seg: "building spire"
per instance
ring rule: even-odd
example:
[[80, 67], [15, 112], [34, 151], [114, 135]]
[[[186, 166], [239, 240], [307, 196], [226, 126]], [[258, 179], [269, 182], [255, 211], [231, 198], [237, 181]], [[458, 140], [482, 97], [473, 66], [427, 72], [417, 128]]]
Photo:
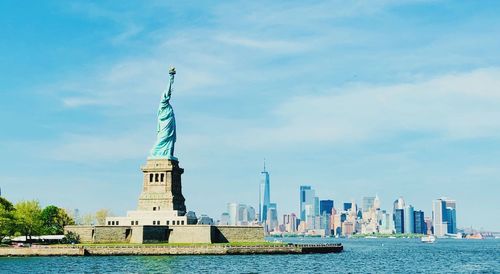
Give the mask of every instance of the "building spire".
[[266, 172], [266, 160], [264, 157], [263, 167], [263, 171]]

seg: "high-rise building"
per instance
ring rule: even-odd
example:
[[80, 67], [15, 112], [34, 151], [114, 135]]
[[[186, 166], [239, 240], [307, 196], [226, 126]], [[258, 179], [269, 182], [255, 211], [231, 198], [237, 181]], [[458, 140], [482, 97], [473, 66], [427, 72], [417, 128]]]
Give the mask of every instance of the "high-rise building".
[[418, 211], [414, 211], [414, 233], [421, 234], [427, 234], [426, 221], [425, 223], [424, 212], [420, 210]]
[[407, 205], [404, 210], [404, 233], [408, 234], [413, 233], [414, 233], [414, 207], [411, 205]]
[[380, 223], [379, 232], [381, 233], [388, 234], [392, 234], [394, 231], [394, 225], [393, 216], [389, 213], [384, 210], [381, 211]]
[[350, 210], [352, 207], [352, 203], [348, 202], [344, 202], [343, 205], [343, 210], [346, 211]]
[[275, 231], [278, 227], [279, 223], [278, 222], [278, 218], [277, 207], [276, 203], [270, 203], [268, 208], [267, 217], [268, 217], [266, 220], [267, 231]]
[[264, 223], [267, 219], [267, 214], [270, 203], [270, 177], [269, 173], [266, 169], [265, 162], [264, 163], [264, 167], [262, 172], [261, 173], [261, 177], [259, 193], [259, 222]]
[[396, 233], [404, 233], [404, 209], [395, 209], [394, 214], [394, 224]]
[[395, 211], [397, 209], [404, 209], [405, 207], [405, 203], [403, 198], [401, 197], [398, 198], [398, 199], [394, 201], [394, 203], [393, 210]]
[[433, 211], [432, 216], [432, 220], [434, 232], [434, 235], [439, 236], [443, 236], [447, 233], [448, 229], [448, 225], [446, 219], [447, 221], [446, 202], [442, 199], [438, 199], [433, 201], [433, 206], [432, 204]]
[[429, 217], [425, 217], [425, 218], [426, 233], [425, 234], [429, 235], [433, 234], [433, 230], [432, 219]]
[[298, 227], [296, 215], [293, 213], [291, 214], [284, 214], [283, 217], [283, 223], [286, 232], [292, 233], [297, 231], [297, 225]]
[[229, 221], [230, 217], [228, 213], [226, 212], [222, 213], [222, 214], [218, 224], [221, 225], [229, 225]]
[[332, 200], [320, 200], [320, 215], [323, 215], [324, 212], [326, 212], [326, 214], [332, 214], [332, 210], [334, 207], [334, 201]]
[[457, 232], [456, 213], [456, 200], [444, 199], [446, 207], [446, 215], [447, 219], [446, 220], [448, 226], [447, 227], [447, 232], [451, 234], [456, 234]]
[[229, 225], [237, 225], [237, 224], [239, 217], [239, 204], [237, 203], [228, 203], [227, 206], [227, 211], [229, 215], [229, 221], [228, 219]]
[[362, 210], [365, 211], [369, 211], [374, 205], [375, 197], [363, 197], [362, 204]]
[[301, 221], [305, 221], [306, 219], [306, 205], [308, 205], [312, 206], [312, 212], [314, 215], [315, 211], [314, 209], [315, 203], [315, 191], [310, 187], [312, 186], [300, 186], [300, 217]]
[[377, 194], [375, 197], [373, 206], [375, 210], [379, 210], [381, 207], [381, 203], [379, 198]]

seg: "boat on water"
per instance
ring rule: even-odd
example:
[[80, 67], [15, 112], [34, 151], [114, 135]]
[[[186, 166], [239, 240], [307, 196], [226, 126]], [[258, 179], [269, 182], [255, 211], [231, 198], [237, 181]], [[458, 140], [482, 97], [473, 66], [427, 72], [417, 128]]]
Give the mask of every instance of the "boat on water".
[[436, 241], [436, 237], [432, 235], [428, 235], [421, 237], [421, 242], [426, 243], [434, 243]]

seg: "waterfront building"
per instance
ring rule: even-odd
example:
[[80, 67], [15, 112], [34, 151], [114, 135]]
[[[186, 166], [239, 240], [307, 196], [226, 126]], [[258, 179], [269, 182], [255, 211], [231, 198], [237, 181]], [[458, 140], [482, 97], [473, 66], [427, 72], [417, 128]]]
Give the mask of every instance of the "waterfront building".
[[331, 223], [331, 214], [327, 214], [325, 210], [320, 217], [319, 215], [318, 218], [320, 219], [319, 222], [319, 228], [325, 231], [325, 235], [331, 235], [331, 227], [330, 229]]
[[454, 234], [458, 233], [457, 232], [456, 219], [456, 211], [454, 208], [448, 207], [446, 208], [447, 224], [447, 233]]
[[363, 197], [362, 202], [362, 210], [365, 211], [369, 211], [374, 205], [375, 197]]
[[395, 209], [394, 214], [394, 218], [395, 232], [398, 233], [404, 233], [404, 209]]
[[334, 201], [332, 200], [321, 200], [320, 203], [320, 215], [323, 215], [323, 213], [330, 214], [331, 216], [334, 206]]
[[389, 213], [384, 210], [382, 211], [381, 212], [380, 224], [379, 231], [381, 233], [388, 234], [392, 234], [394, 231], [394, 227], [393, 216]]
[[439, 236], [443, 236], [447, 233], [448, 229], [448, 225], [446, 221], [448, 218], [447, 219], [446, 202], [442, 199], [437, 199], [435, 200], [434, 200], [432, 205], [433, 211], [432, 220], [434, 232], [434, 235]]
[[405, 207], [405, 202], [403, 198], [401, 197], [398, 198], [398, 199], [394, 201], [393, 208], [394, 212], [397, 209], [404, 209]]
[[456, 234], [457, 232], [456, 213], [456, 200], [444, 199], [446, 207], [446, 215], [447, 219], [446, 220], [448, 226], [447, 227], [447, 232], [451, 234]]
[[431, 235], [433, 234], [433, 230], [432, 219], [429, 217], [425, 217], [425, 221], [426, 233], [424, 234]]
[[414, 233], [414, 207], [411, 205], [407, 205], [404, 210], [404, 233], [409, 234]]
[[307, 216], [306, 211], [306, 206], [309, 205], [309, 210], [313, 209], [312, 210], [312, 214], [309, 211], [309, 215], [314, 215], [315, 209], [314, 211], [315, 201], [315, 191], [310, 187], [312, 186], [300, 186], [300, 219], [302, 220], [306, 220]]
[[264, 223], [266, 222], [267, 218], [267, 214], [270, 203], [270, 177], [269, 173], [266, 169], [265, 162], [264, 163], [264, 167], [262, 172], [261, 173], [261, 178], [259, 192], [259, 222]]
[[414, 233], [421, 234], [427, 234], [427, 230], [425, 221], [424, 216], [424, 212], [420, 210], [418, 211], [414, 211]]
[[342, 235], [345, 236], [349, 236], [353, 234], [355, 230], [355, 224], [353, 222], [349, 221], [346, 221], [342, 223]]

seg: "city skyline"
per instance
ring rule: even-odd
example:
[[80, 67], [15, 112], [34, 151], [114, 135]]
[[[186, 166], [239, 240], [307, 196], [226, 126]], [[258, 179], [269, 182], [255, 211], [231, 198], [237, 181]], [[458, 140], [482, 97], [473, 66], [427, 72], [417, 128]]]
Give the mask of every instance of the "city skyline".
[[53, 1], [34, 1], [21, 7], [12, 2], [0, 2], [1, 45], [0, 82], [0, 185], [3, 196], [14, 202], [37, 199], [44, 205], [54, 204], [85, 213], [108, 207], [117, 217], [136, 205], [142, 179], [139, 168], [154, 142], [158, 98], [168, 82], [168, 69], [173, 64], [178, 71], [173, 100], [178, 127], [175, 153], [186, 172], [183, 176], [183, 191], [188, 209], [217, 218], [231, 200], [258, 207], [258, 193], [263, 157], [272, 176], [270, 203], [276, 204], [280, 213], [298, 211], [297, 190], [302, 185], [313, 185], [321, 199], [339, 200], [338, 207], [352, 198], [379, 195], [383, 208], [391, 209], [393, 199], [401, 196], [426, 213], [431, 212], [433, 200], [445, 195], [459, 201], [456, 216], [460, 227], [481, 226], [488, 230], [500, 230], [500, 218], [490, 218], [500, 211], [500, 203], [495, 203], [500, 175], [500, 74], [498, 1], [410, 1], [316, 1], [312, 3], [297, 1], [277, 2], [185, 3], [129, 2], [119, 6], [98, 1], [73, 2]]

